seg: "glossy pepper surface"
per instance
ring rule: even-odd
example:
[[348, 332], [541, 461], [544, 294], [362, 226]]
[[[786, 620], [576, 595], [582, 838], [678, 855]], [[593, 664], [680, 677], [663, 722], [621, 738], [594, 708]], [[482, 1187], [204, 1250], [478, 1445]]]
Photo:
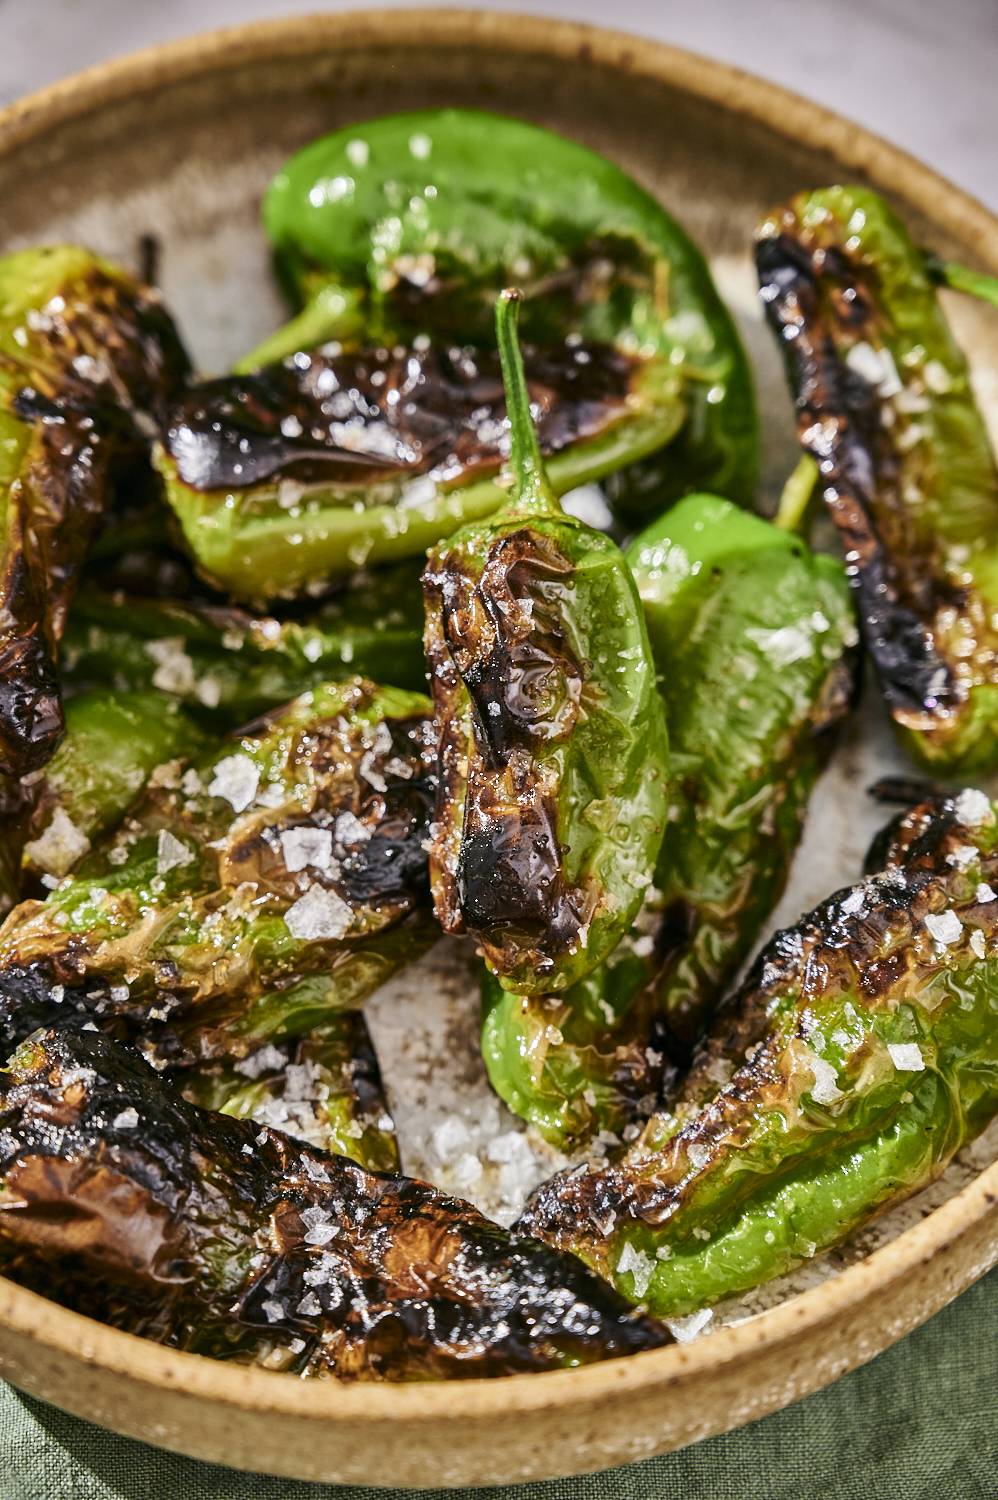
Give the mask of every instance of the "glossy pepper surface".
[[512, 499], [494, 519], [459, 532], [430, 556], [425, 573], [426, 639], [438, 732], [439, 782], [430, 863], [435, 909], [445, 932], [471, 932], [503, 985], [526, 992], [560, 991], [599, 964], [626, 931], [642, 900], [662, 840], [667, 796], [667, 738], [643, 614], [628, 566], [614, 542], [563, 512], [546, 482], [531, 417], [516, 337], [516, 293], [504, 293], [497, 305], [497, 324], [510, 413], [514, 486]]
[[378, 1062], [363, 1015], [357, 1010], [335, 1016], [307, 1036], [278, 1047], [268, 1044], [243, 1059], [201, 1064], [175, 1076], [174, 1082], [189, 1102], [237, 1119], [249, 1119], [266, 1129], [274, 1128], [320, 1149], [347, 1157], [373, 1172], [399, 1170], [398, 1146], [384, 1093]]
[[[202, 575], [243, 600], [258, 601], [327, 591], [330, 582], [363, 567], [421, 555], [441, 537], [496, 510], [505, 497], [497, 482], [505, 411], [499, 365], [494, 352], [414, 346], [306, 353], [249, 374], [192, 385], [170, 411], [157, 461], [166, 495]], [[652, 410], [641, 388], [643, 368], [636, 356], [609, 347], [563, 343], [552, 349], [527, 350], [527, 370], [552, 482], [559, 492], [602, 476], [661, 443], [665, 424], [679, 422], [678, 409]], [[678, 379], [663, 369], [662, 383]]]
[[768, 945], [730, 1007], [720, 1013], [676, 1111], [658, 1114], [619, 1165], [558, 1176], [539, 1190], [521, 1222], [533, 1233], [577, 1253], [620, 1289], [661, 1316], [681, 1316], [756, 1286], [839, 1242], [878, 1212], [930, 1183], [998, 1111], [998, 902], [998, 819], [984, 794], [971, 792], [924, 812], [919, 859], [907, 856], [904, 840], [893, 840], [884, 870], [834, 896]]
[[852, 695], [854, 622], [842, 564], [811, 553], [799, 539], [715, 496], [688, 496], [633, 540], [626, 552], [644, 608], [668, 721], [672, 802], [667, 837], [638, 922], [604, 964], [561, 996], [527, 996], [504, 993], [489, 976], [483, 981], [483, 1053], [490, 1080], [504, 1101], [559, 1146], [575, 1145], [601, 1130], [618, 1134], [654, 1106], [666, 1055], [683, 1064], [782, 892], [813, 787]]
[[913, 752], [943, 773], [998, 766], [998, 475], [984, 424], [972, 395], [966, 361], [951, 334], [921, 253], [894, 212], [873, 192], [859, 187], [834, 187], [799, 196], [764, 222], [758, 235], [757, 262], [766, 312], [781, 341], [796, 402], [800, 441], [819, 463], [825, 499], [843, 539], [864, 633], [894, 720]]
[[116, 267], [73, 245], [18, 251], [0, 258], [0, 743], [0, 771], [16, 777], [41, 767], [55, 749], [63, 727], [56, 659], [67, 610], [82, 562], [112, 498], [114, 480], [144, 451], [138, 419], [162, 417], [165, 402], [187, 374], [187, 360], [171, 322], [153, 294]]
[[7, 1036], [17, 1041], [38, 1025], [88, 1019], [126, 1035], [138, 1034], [152, 1054], [178, 1063], [214, 1055], [238, 1054], [310, 1031], [333, 1012], [355, 1005], [433, 940], [423, 848], [432, 801], [432, 757], [426, 698], [356, 680], [315, 690], [195, 760], [185, 771], [175, 766], [156, 778], [124, 824], [94, 850], [43, 902], [23, 902], [0, 930], [0, 1013]]
[[199, 720], [232, 728], [325, 681], [359, 674], [413, 691], [425, 688], [426, 668], [422, 644], [423, 608], [419, 564], [407, 563], [355, 577], [336, 595], [304, 617], [284, 620], [254, 615], [232, 606], [193, 600], [153, 599], [85, 587], [76, 600], [64, 635], [63, 670], [72, 687], [106, 683], [123, 690], [157, 689], [186, 705]]
[[201, 1110], [184, 1101], [132, 1049], [93, 1032], [47, 1033], [24, 1044], [0, 1079], [0, 1255], [5, 1273], [117, 1326], [180, 1348], [297, 1373], [369, 1380], [442, 1379], [567, 1367], [661, 1346], [670, 1336], [572, 1257], [486, 1220], [471, 1206], [403, 1176], [380, 1175], [249, 1121]]

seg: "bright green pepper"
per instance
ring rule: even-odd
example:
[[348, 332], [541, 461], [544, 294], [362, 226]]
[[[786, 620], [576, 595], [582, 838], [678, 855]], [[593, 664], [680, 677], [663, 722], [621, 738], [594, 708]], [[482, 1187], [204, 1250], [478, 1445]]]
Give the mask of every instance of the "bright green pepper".
[[439, 738], [439, 779], [430, 866], [435, 908], [445, 932], [471, 932], [503, 986], [530, 993], [561, 991], [602, 962], [630, 925], [649, 883], [664, 831], [668, 768], [666, 731], [643, 614], [629, 568], [614, 542], [563, 512], [545, 479], [516, 338], [517, 293], [505, 292], [497, 303], [497, 326], [511, 425], [513, 497], [493, 520], [463, 529], [432, 553], [424, 575], [427, 650]]
[[11, 914], [0, 933], [0, 1019], [11, 1041], [40, 1026], [84, 1015], [120, 1034], [139, 1035], [145, 1048], [175, 1062], [247, 1052], [312, 1030], [333, 1012], [357, 1005], [396, 969], [432, 943], [424, 846], [432, 796], [432, 755], [425, 697], [356, 680], [316, 689], [197, 759], [185, 772], [155, 777], [121, 829], [102, 841], [44, 902], [26, 901]]
[[28, 827], [24, 861], [29, 871], [57, 877], [65, 876], [88, 850], [92, 839], [116, 826], [143, 790], [152, 772], [164, 763], [188, 758], [204, 746], [204, 736], [175, 700], [157, 691], [119, 692], [100, 690], [81, 694], [65, 704], [66, 734], [48, 765], [37, 792]]
[[76, 598], [63, 641], [64, 676], [70, 685], [103, 683], [134, 690], [153, 686], [183, 702], [200, 720], [234, 727], [311, 687], [340, 676], [362, 675], [415, 691], [425, 687], [426, 668], [422, 645], [423, 608], [418, 571], [414, 564], [403, 564], [353, 578], [341, 592], [303, 619], [278, 621], [222, 605], [150, 599], [85, 590]]
[[866, 638], [893, 718], [909, 748], [930, 766], [946, 774], [998, 766], [998, 472], [970, 385], [966, 362], [952, 336], [921, 254], [892, 210], [872, 191], [857, 187], [833, 187], [797, 197], [765, 221], [759, 232], [757, 255], [763, 300], [785, 355], [796, 401], [801, 444], [819, 463], [826, 503], [841, 532]]
[[556, 1177], [540, 1190], [521, 1221], [530, 1232], [578, 1255], [624, 1292], [662, 1317], [684, 1315], [758, 1285], [839, 1242], [870, 1217], [929, 1184], [998, 1111], [998, 820], [986, 796], [972, 791], [920, 813], [918, 840], [894, 839], [885, 871], [830, 899], [767, 946], [694, 1068], [702, 1094], [690, 1107], [658, 1115], [619, 1164]]
[[[681, 405], [682, 423], [664, 484], [671, 497], [705, 484], [750, 503], [756, 482], [756, 428], [750, 373], [732, 321], [718, 296], [703, 258], [669, 213], [615, 164], [575, 142], [527, 122], [476, 110], [446, 109], [399, 114], [338, 130], [300, 150], [275, 177], [264, 200], [263, 219], [282, 282], [303, 312], [264, 346], [262, 363], [333, 338], [352, 340], [362, 324], [367, 339], [391, 345], [401, 336], [430, 335], [434, 340], [491, 346], [494, 297], [511, 282], [525, 288], [524, 337], [548, 345], [570, 334], [643, 356], [653, 389], [657, 365], [680, 373], [680, 390], [667, 380], [654, 400]], [[677, 426], [669, 416], [663, 424], [661, 443], [673, 443]]]
[[113, 497], [115, 480], [143, 457], [145, 443], [138, 421], [162, 418], [166, 401], [187, 375], [187, 359], [172, 324], [153, 294], [121, 270], [75, 246], [56, 246], [15, 252], [0, 259], [0, 772], [16, 777], [38, 769], [51, 755], [64, 728], [56, 660], [67, 610], [83, 560]]
[[618, 1133], [631, 1126], [661, 1082], [663, 1053], [682, 1064], [783, 891], [812, 790], [852, 693], [851, 647], [856, 634], [843, 569], [835, 560], [811, 554], [799, 539], [717, 497], [689, 496], [635, 539], [626, 551], [643, 604], [666, 710], [672, 783], [670, 827], [639, 924], [600, 967], [563, 995], [533, 997], [505, 994], [491, 979], [484, 980], [483, 1053], [491, 1082], [505, 1102], [563, 1149], [600, 1130]]
[[329, 1019], [320, 1030], [280, 1049], [268, 1045], [240, 1062], [205, 1063], [176, 1076], [175, 1082], [189, 1103], [239, 1119], [250, 1119], [267, 1128], [276, 1128], [323, 1150], [344, 1156], [372, 1171], [398, 1171], [398, 1146], [383, 1090], [378, 1064], [363, 1015], [355, 1010]]

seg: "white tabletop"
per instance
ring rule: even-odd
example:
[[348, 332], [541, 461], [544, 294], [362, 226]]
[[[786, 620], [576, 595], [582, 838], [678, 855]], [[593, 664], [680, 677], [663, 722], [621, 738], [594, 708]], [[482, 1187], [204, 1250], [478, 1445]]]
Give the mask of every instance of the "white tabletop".
[[[773, 79], [838, 110], [901, 145], [998, 210], [998, 0], [618, 0], [611, 6], [604, 0], [491, 0], [492, 9], [534, 12], [612, 25], [712, 55]], [[60, 77], [116, 55], [211, 27], [305, 11], [361, 8], [359, 0], [172, 0], [166, 5], [149, 0], [0, 0], [0, 104]]]

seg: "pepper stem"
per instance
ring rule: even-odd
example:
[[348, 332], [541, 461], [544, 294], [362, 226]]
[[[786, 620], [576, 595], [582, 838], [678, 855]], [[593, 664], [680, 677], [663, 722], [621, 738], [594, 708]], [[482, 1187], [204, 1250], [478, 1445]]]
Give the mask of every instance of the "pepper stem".
[[510, 467], [514, 481], [513, 508], [562, 514], [559, 502], [546, 477], [535, 424], [532, 417], [524, 367], [517, 331], [521, 293], [516, 289], [506, 289], [501, 292], [496, 304], [496, 329], [510, 431]]
[[998, 277], [975, 271], [957, 262], [945, 261], [927, 252], [925, 259], [926, 269], [931, 280], [936, 284], [973, 296], [994, 306], [998, 306]]
[[356, 291], [342, 289], [333, 283], [320, 288], [296, 316], [259, 344], [234, 366], [234, 374], [251, 373], [268, 364], [277, 362], [295, 353], [314, 349], [333, 340], [344, 340], [358, 336], [362, 327], [360, 297]]
[[815, 459], [808, 453], [803, 453], [783, 486], [773, 524], [781, 530], [797, 532], [803, 521], [819, 477], [819, 471]]

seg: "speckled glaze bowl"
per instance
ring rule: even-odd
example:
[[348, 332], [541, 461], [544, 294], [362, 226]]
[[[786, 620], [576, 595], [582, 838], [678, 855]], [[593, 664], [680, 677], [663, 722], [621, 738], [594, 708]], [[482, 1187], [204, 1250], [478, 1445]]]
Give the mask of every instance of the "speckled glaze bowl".
[[[794, 189], [847, 177], [871, 182], [894, 199], [927, 244], [998, 271], [998, 223], [984, 208], [902, 153], [801, 98], [729, 68], [660, 45], [576, 25], [476, 12], [426, 10], [318, 16], [221, 32], [127, 58], [52, 87], [0, 115], [0, 195], [3, 239], [10, 245], [71, 236], [133, 263], [139, 233], [155, 234], [163, 247], [161, 282], [204, 369], [219, 368], [277, 323], [280, 313], [257, 223], [258, 198], [271, 173], [294, 148], [338, 124], [402, 108], [458, 103], [522, 114], [606, 152], [664, 199], [715, 261], [747, 268], [751, 230], [760, 213]], [[747, 1320], [690, 1343], [576, 1371], [461, 1383], [379, 1387], [310, 1383], [173, 1352], [109, 1329], [0, 1279], [0, 1374], [26, 1391], [108, 1427], [198, 1457], [305, 1479], [424, 1486], [509, 1481], [591, 1470], [661, 1452], [751, 1420], [812, 1391], [868, 1359], [940, 1309], [998, 1259], [998, 1164], [970, 1176], [949, 1199], [840, 1273]], [[998, 320], [983, 310], [973, 318], [971, 341], [990, 366], [998, 367]], [[786, 462], [787, 415], [762, 402], [776, 472]]]

